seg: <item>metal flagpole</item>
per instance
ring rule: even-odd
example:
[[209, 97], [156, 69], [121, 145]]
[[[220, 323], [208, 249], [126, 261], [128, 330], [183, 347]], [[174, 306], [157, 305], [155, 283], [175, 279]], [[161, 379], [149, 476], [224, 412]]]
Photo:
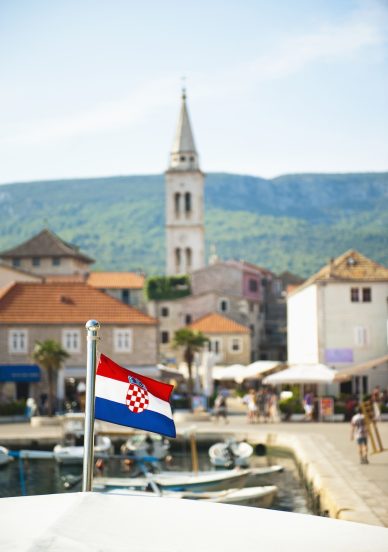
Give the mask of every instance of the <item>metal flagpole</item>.
[[96, 363], [96, 348], [100, 326], [99, 322], [95, 320], [89, 320], [85, 325], [87, 332], [87, 362], [86, 385], [85, 412], [84, 445], [83, 468], [83, 479], [82, 492], [92, 491], [93, 474], [94, 444], [94, 427], [95, 405], [95, 385]]

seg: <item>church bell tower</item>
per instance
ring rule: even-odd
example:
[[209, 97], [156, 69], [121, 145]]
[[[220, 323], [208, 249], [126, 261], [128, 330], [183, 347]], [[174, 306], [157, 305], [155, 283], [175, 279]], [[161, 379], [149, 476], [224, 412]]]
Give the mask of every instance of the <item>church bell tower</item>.
[[195, 146], [186, 103], [186, 91], [182, 90], [181, 108], [178, 123], [171, 153], [169, 167], [165, 174], [166, 190], [166, 271], [168, 276], [188, 273], [194, 270], [204, 267], [205, 263], [204, 238], [204, 176], [199, 168], [198, 155]]

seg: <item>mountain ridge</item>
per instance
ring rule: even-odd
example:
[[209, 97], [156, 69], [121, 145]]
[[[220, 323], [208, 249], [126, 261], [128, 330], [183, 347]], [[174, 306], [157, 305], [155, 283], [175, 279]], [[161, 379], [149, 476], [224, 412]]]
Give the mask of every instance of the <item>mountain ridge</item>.
[[[288, 270], [306, 277], [317, 270], [331, 258], [353, 248], [383, 264], [388, 264], [388, 172], [362, 173], [305, 173], [279, 176], [272, 179], [226, 173], [207, 173], [205, 183], [205, 222], [207, 253], [211, 244], [215, 244], [220, 258], [242, 258], [266, 267], [278, 273]], [[76, 244], [86, 253], [98, 260], [94, 269], [121, 270], [141, 269], [149, 274], [164, 273], [164, 178], [162, 174], [154, 174], [20, 182], [0, 185], [0, 250], [15, 246], [47, 226], [66, 240]]]

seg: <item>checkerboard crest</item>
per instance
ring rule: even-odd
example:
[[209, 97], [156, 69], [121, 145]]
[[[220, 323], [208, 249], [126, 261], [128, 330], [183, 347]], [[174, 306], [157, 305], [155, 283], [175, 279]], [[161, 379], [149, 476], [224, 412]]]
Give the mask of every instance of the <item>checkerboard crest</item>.
[[144, 384], [139, 380], [130, 376], [128, 379], [129, 381], [129, 386], [127, 391], [126, 400], [126, 404], [128, 409], [134, 413], [140, 413], [147, 409], [149, 405], [149, 399], [147, 390]]

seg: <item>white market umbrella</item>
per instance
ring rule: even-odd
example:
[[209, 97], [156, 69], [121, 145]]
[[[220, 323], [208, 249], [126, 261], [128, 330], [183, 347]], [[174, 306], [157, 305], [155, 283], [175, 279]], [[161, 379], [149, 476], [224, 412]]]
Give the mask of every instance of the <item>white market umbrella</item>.
[[213, 379], [223, 381], [234, 381], [236, 377], [238, 377], [246, 367], [240, 364], [236, 364], [232, 365], [223, 367], [219, 367], [215, 366], [212, 373]]
[[338, 371], [323, 364], [298, 364], [296, 365], [292, 365], [288, 368], [284, 370], [268, 376], [264, 378], [263, 383], [272, 385], [289, 384], [328, 384], [332, 383]]

